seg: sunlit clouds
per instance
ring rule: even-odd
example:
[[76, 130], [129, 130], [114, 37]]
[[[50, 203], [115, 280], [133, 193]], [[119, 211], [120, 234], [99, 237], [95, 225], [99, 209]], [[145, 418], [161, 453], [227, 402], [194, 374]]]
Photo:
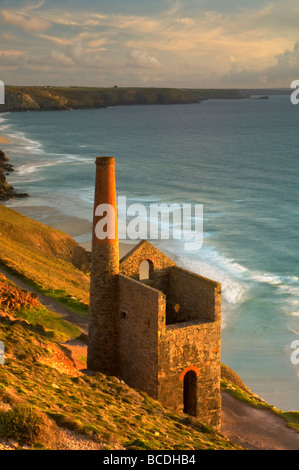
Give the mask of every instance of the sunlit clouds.
[[167, 0], [144, 5], [132, 0], [125, 2], [116, 1], [113, 8], [111, 2], [51, 0], [30, 3], [8, 0], [0, 11], [0, 78], [8, 84], [67, 84], [93, 86], [140, 86], [144, 85], [188, 87], [267, 87], [288, 86], [292, 80], [299, 78], [299, 35], [297, 26], [299, 22], [299, 5], [293, 0], [246, 2], [225, 8], [222, 0], [210, 2], [189, 0], [177, 2]]

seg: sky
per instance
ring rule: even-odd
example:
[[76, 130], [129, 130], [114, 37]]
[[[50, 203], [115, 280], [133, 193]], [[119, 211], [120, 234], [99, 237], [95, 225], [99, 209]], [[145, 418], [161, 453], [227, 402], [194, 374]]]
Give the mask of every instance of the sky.
[[200, 88], [263, 88], [290, 87], [291, 82], [299, 78], [299, 4], [298, 0], [82, 0], [0, 0], [0, 78], [6, 85], [115, 86], [138, 86]]

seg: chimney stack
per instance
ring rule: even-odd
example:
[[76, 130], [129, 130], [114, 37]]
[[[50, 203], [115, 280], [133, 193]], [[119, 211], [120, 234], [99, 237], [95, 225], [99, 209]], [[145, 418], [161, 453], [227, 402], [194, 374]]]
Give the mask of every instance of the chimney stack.
[[96, 172], [93, 225], [90, 283], [90, 298], [87, 365], [88, 369], [99, 371], [108, 375], [117, 375], [118, 367], [117, 332], [118, 299], [117, 288], [117, 275], [119, 271], [119, 251], [117, 221], [117, 209], [115, 175], [115, 161], [113, 157], [98, 157], [96, 161]]

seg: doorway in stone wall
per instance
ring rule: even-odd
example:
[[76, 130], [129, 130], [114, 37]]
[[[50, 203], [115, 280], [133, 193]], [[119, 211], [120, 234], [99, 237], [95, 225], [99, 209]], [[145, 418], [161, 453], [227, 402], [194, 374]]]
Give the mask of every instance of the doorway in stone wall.
[[197, 375], [195, 371], [193, 370], [189, 370], [184, 376], [183, 398], [184, 400], [184, 413], [185, 413], [192, 416], [196, 416], [197, 412], [196, 387], [197, 389]]
[[139, 279], [140, 281], [145, 280], [149, 280], [151, 277], [154, 267], [152, 261], [145, 259], [140, 263], [139, 270]]

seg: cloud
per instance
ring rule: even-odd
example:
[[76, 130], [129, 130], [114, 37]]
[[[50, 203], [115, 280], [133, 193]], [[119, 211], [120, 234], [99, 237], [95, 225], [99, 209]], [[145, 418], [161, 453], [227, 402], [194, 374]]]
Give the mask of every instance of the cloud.
[[44, 34], [38, 34], [38, 37], [54, 42], [60, 45], [70, 45], [74, 43], [74, 38], [72, 37], [68, 38], [62, 37], [56, 37]]
[[2, 32], [0, 35], [1, 38], [5, 41], [9, 42], [13, 42], [17, 40], [18, 40], [18, 36], [13, 33], [9, 32]]
[[24, 10], [29, 10], [27, 11], [35, 10], [40, 8], [45, 5], [45, 0], [40, 0], [40, 1], [36, 3], [32, 3], [26, 4], [24, 6]]
[[127, 60], [128, 58], [127, 64], [128, 66], [133, 67], [149, 69], [156, 69], [160, 68], [161, 64], [156, 58], [156, 57], [148, 55], [146, 52], [140, 50], [134, 49], [130, 51], [129, 51], [127, 55]]
[[297, 79], [299, 74], [299, 41], [296, 41], [292, 50], [287, 49], [283, 53], [276, 55], [276, 59], [277, 63], [273, 66], [267, 68], [267, 74], [270, 79], [274, 79], [278, 78], [279, 79], [284, 78]]
[[93, 69], [101, 66], [101, 61], [100, 57], [96, 54], [87, 53], [83, 46], [81, 40], [71, 45], [69, 45], [62, 50], [58, 51], [53, 49], [50, 54], [50, 64], [68, 68], [70, 67], [89, 68]]
[[231, 62], [231, 68], [229, 72], [223, 75], [222, 80], [226, 83], [230, 83], [239, 86], [250, 86], [250, 84], [269, 86], [280, 86], [285, 87], [289, 86], [292, 81], [299, 78], [299, 41], [296, 41], [292, 49], [287, 49], [283, 52], [274, 56], [273, 59], [275, 63], [273, 65], [259, 69], [242, 67], [236, 62]]
[[52, 50], [50, 53], [50, 61], [51, 65], [55, 65], [63, 67], [74, 67], [75, 65], [75, 63], [71, 57], [67, 56], [64, 52], [60, 51]]
[[0, 69], [4, 66], [10, 66], [17, 67], [26, 62], [27, 56], [26, 58], [26, 53], [22, 51], [12, 50], [13, 51], [7, 50], [0, 50]]
[[[118, 83], [122, 80], [133, 85], [139, 80], [146, 80], [166, 86], [202, 86], [251, 87], [266, 83], [275, 86], [290, 78], [296, 79], [296, 66], [299, 73], [297, 34], [299, 6], [294, 0], [256, 0], [233, 7], [233, 1], [219, 7], [221, 1], [187, 0], [189, 2], [165, 0], [156, 10], [151, 6], [137, 8], [134, 12], [126, 2], [119, 2], [119, 8], [105, 8], [106, 3], [102, 1], [100, 6], [94, 1], [63, 0], [57, 1], [28, 0], [19, 2], [18, 8], [3, 7], [0, 11], [1, 30], [0, 37], [12, 42], [8, 48], [27, 49], [27, 67], [48, 64], [62, 81], [76, 71], [76, 77], [84, 76], [85, 83], [99, 83], [96, 74], [87, 72], [99, 68], [100, 80], [105, 76]], [[22, 31], [33, 33], [25, 36]], [[66, 4], [74, 7], [67, 9]], [[19, 34], [19, 38], [10, 35]]]
[[105, 37], [101, 37], [101, 38], [94, 39], [88, 42], [88, 46], [95, 49], [102, 50], [107, 50], [103, 46], [107, 44], [109, 40]]
[[46, 30], [51, 27], [51, 23], [47, 19], [41, 18], [29, 18], [23, 15], [7, 10], [1, 10], [0, 12], [1, 18], [4, 23], [12, 25], [23, 30], [27, 32], [41, 32]]

